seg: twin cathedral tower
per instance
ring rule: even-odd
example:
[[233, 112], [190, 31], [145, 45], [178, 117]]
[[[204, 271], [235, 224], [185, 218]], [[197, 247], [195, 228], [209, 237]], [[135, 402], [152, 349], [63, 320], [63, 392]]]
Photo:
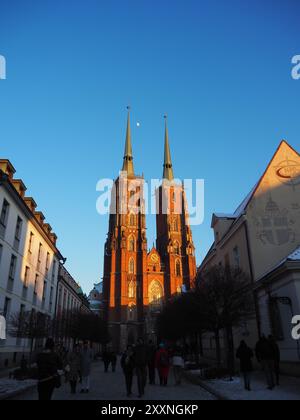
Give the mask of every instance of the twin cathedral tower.
[[123, 350], [128, 343], [133, 343], [141, 336], [146, 339], [155, 339], [156, 319], [163, 305], [174, 295], [181, 293], [183, 288], [190, 289], [196, 275], [195, 249], [188, 219], [187, 205], [183, 187], [175, 182], [170, 150], [167, 120], [165, 127], [165, 144], [163, 178], [161, 185], [156, 189], [156, 225], [157, 231], [156, 246], [148, 252], [144, 192], [144, 178], [135, 174], [133, 160], [130, 120], [130, 110], [128, 116], [125, 149], [122, 171], [114, 183], [111, 211], [109, 217], [109, 229], [104, 252], [103, 298], [105, 318], [108, 324], [114, 350]]

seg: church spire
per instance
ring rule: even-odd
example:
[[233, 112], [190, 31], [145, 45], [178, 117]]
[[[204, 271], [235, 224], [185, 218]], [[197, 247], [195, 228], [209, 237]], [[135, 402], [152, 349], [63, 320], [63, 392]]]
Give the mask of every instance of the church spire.
[[132, 148], [131, 137], [130, 116], [130, 108], [129, 106], [127, 107], [128, 111], [127, 127], [126, 138], [125, 147], [124, 158], [122, 171], [126, 171], [128, 176], [133, 176], [134, 174], [133, 159]]
[[164, 167], [163, 175], [163, 179], [165, 179], [169, 181], [173, 181], [174, 177], [173, 172], [173, 168], [172, 164], [171, 157], [169, 142], [169, 138], [167, 121], [167, 117], [166, 115], [164, 116], [165, 120], [165, 144], [164, 159], [164, 163], [163, 167]]

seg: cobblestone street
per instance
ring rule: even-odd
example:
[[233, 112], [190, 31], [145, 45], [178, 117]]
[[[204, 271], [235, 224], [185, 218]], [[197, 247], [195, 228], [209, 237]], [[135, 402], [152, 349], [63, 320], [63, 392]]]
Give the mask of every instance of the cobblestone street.
[[[65, 384], [59, 389], [55, 391], [53, 400], [127, 400], [125, 389], [125, 383], [123, 374], [119, 365], [115, 373], [110, 372], [105, 375], [102, 362], [97, 362], [92, 366], [91, 385], [90, 394], [81, 394], [71, 395], [69, 385]], [[170, 376], [170, 383], [168, 387], [161, 387], [157, 385], [153, 386], [147, 386], [146, 391], [145, 400], [214, 400], [214, 397], [199, 386], [188, 383], [184, 381], [181, 386], [175, 386], [174, 383], [173, 373], [171, 371]], [[37, 400], [37, 393], [35, 388], [12, 399], [16, 400]], [[136, 377], [134, 378], [133, 395], [132, 399], [137, 399]]]

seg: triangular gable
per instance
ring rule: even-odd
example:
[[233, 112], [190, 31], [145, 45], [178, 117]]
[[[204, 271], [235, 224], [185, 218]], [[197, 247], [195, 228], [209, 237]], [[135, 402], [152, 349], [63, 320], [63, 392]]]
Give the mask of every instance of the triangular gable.
[[[246, 211], [249, 205], [255, 196], [260, 190], [264, 180], [268, 174], [271, 169], [276, 166], [278, 178], [282, 177], [282, 183], [289, 182], [288, 176], [288, 172], [293, 169], [292, 166], [294, 165], [297, 172], [296, 178], [298, 179], [300, 184], [300, 154], [291, 146], [284, 140], [280, 144], [262, 176], [256, 186], [245, 200], [243, 204], [239, 207], [235, 213], [237, 218]], [[293, 157], [295, 159], [296, 167], [292, 161]]]

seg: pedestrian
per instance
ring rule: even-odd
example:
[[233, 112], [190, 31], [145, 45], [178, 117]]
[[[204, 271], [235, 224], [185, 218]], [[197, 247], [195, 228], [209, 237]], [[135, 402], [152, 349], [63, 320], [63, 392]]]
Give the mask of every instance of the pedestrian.
[[182, 380], [182, 377], [184, 366], [183, 350], [180, 346], [176, 346], [173, 353], [172, 362], [174, 375], [175, 379], [175, 383], [176, 385], [180, 385]]
[[77, 383], [78, 383], [81, 377], [81, 371], [80, 373], [81, 365], [81, 360], [80, 347], [77, 343], [73, 348], [73, 352], [70, 353], [68, 359], [68, 379], [70, 384], [71, 390], [71, 394], [76, 394], [77, 387]]
[[104, 351], [102, 355], [102, 359], [104, 363], [104, 369], [105, 373], [107, 373], [109, 368], [109, 366], [111, 362], [110, 354], [108, 350], [107, 349], [105, 350]]
[[151, 339], [150, 341], [149, 339], [148, 348], [148, 366], [149, 380], [149, 384], [151, 385], [155, 385], [155, 363], [156, 347]]
[[81, 389], [81, 393], [88, 393], [90, 388], [90, 379], [91, 365], [93, 358], [92, 352], [87, 341], [85, 341], [83, 345], [83, 348], [81, 354], [81, 370], [82, 380]]
[[245, 341], [241, 341], [240, 345], [237, 351], [236, 356], [240, 361], [240, 370], [244, 377], [245, 390], [250, 391], [251, 391], [251, 374], [253, 370], [253, 366], [252, 361], [254, 354], [251, 348], [247, 346], [246, 342]]
[[273, 350], [271, 345], [267, 338], [263, 335], [258, 342], [256, 346], [256, 356], [259, 363], [261, 363], [263, 369], [265, 373], [267, 385], [269, 390], [273, 390], [275, 386], [274, 378], [273, 374], [274, 370]]
[[162, 342], [159, 347], [159, 349], [156, 354], [156, 362], [155, 364], [158, 371], [159, 376], [160, 380], [160, 385], [163, 386], [167, 386], [170, 366], [169, 356], [168, 352], [165, 348], [165, 346]]
[[117, 357], [116, 353], [113, 350], [110, 354], [110, 362], [112, 366], [112, 372], [115, 372], [116, 371]]
[[272, 351], [272, 358], [274, 365], [274, 370], [276, 381], [276, 385], [279, 386], [280, 382], [280, 366], [281, 356], [279, 347], [277, 343], [272, 335], [271, 334], [268, 338]]
[[37, 356], [38, 380], [38, 397], [40, 401], [48, 401], [52, 399], [53, 393], [55, 388], [59, 388], [61, 385], [60, 375], [60, 371], [62, 368], [62, 363], [58, 355], [54, 350], [55, 345], [53, 339], [49, 338], [46, 341], [44, 350]]
[[127, 397], [131, 397], [132, 393], [132, 388], [134, 369], [135, 368], [134, 353], [133, 347], [132, 345], [128, 345], [126, 350], [123, 354], [121, 358], [121, 367], [122, 367], [125, 378], [126, 383]]
[[136, 371], [137, 376], [139, 399], [140, 397], [141, 399], [145, 392], [145, 388], [147, 380], [147, 371], [148, 357], [148, 353], [146, 345], [144, 344], [144, 340], [143, 338], [139, 338], [136, 346], [134, 350], [134, 360]]

